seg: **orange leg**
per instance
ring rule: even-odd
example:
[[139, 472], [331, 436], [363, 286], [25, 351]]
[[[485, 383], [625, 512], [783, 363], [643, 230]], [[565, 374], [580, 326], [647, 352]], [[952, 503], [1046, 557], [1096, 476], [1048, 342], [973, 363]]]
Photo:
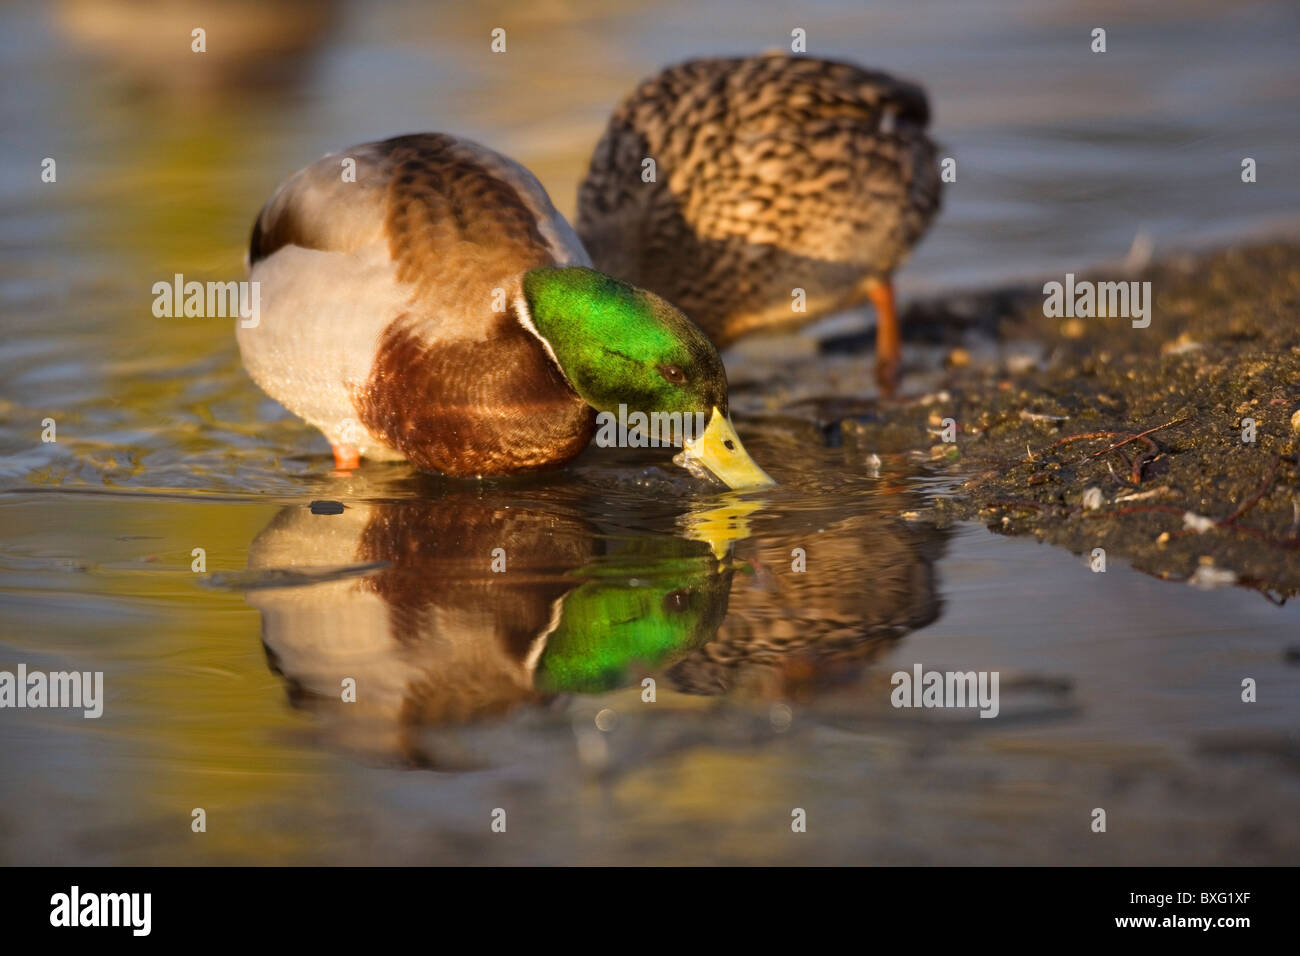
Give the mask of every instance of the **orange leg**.
[[347, 445], [332, 445], [336, 471], [351, 471], [360, 467], [360, 455], [357, 449]]
[[901, 336], [899, 322], [895, 306], [892, 278], [880, 279], [870, 279], [865, 288], [877, 314], [876, 378], [882, 393], [886, 397], [893, 397], [901, 378]]

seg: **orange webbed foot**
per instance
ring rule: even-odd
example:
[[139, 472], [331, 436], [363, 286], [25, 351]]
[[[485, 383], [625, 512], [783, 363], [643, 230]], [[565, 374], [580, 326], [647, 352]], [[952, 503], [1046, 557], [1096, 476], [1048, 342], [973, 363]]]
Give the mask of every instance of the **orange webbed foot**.
[[887, 356], [877, 354], [875, 371], [877, 383], [883, 397], [888, 398], [894, 398], [901, 381], [901, 355]]
[[332, 445], [335, 466], [335, 470], [341, 472], [350, 472], [360, 467], [360, 453], [355, 447], [341, 445]]
[[901, 331], [895, 305], [892, 277], [881, 279], [872, 279], [867, 282], [866, 290], [877, 316], [876, 379], [883, 395], [888, 398], [895, 394], [901, 379], [902, 358], [901, 353]]

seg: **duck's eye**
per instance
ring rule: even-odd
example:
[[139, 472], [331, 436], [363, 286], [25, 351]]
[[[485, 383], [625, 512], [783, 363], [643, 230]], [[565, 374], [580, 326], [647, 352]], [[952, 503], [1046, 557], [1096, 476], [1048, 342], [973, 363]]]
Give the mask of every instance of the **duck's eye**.
[[673, 365], [664, 365], [659, 367], [660, 373], [666, 381], [678, 385], [686, 383], [686, 376], [683, 370], [679, 366]]
[[688, 609], [691, 590], [683, 588], [671, 592], [664, 597], [663, 602], [663, 607], [666, 612], [671, 614], [680, 613]]

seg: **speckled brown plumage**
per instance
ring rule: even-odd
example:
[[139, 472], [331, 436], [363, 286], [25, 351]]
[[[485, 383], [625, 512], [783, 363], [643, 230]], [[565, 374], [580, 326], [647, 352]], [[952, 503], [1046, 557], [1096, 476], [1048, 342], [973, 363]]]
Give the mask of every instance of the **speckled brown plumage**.
[[[747, 58], [694, 60], [668, 69], [642, 83], [613, 113], [580, 189], [577, 228], [597, 268], [658, 293], [682, 309], [720, 345], [757, 328], [802, 323], [867, 299], [869, 280], [886, 280], [926, 229], [939, 207], [939, 180], [934, 145], [925, 134], [930, 110], [921, 87], [845, 63], [776, 54]], [[806, 290], [807, 312], [792, 311], [792, 289]], [[641, 181], [645, 158], [655, 159], [657, 182]]]

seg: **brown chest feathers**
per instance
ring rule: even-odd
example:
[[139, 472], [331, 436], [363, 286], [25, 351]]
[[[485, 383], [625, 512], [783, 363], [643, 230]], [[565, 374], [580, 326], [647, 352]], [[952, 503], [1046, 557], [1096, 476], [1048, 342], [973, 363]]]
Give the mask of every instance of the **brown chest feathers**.
[[416, 468], [457, 476], [488, 476], [559, 466], [580, 454], [595, 432], [595, 412], [575, 394], [538, 342], [507, 312], [490, 325], [486, 339], [431, 342], [421, 336], [406, 316], [397, 318], [383, 333], [369, 379], [354, 399], [362, 423], [375, 435], [403, 454]]

